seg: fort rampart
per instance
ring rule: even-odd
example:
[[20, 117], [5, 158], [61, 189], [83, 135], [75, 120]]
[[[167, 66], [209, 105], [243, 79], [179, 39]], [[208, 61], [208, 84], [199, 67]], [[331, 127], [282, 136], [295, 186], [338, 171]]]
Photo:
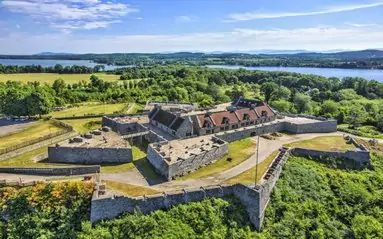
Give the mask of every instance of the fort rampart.
[[53, 146], [48, 148], [49, 162], [62, 163], [85, 164], [92, 164], [113, 163], [132, 162], [132, 151], [130, 147], [123, 147], [119, 148], [117, 147], [113, 148], [93, 147], [80, 147], [58, 146]]
[[81, 175], [99, 173], [100, 171], [100, 166], [96, 165], [92, 166], [72, 167], [48, 168], [29, 168], [7, 167], [0, 167], [0, 173], [22, 174], [27, 175], [35, 175], [56, 176], [60, 176]]

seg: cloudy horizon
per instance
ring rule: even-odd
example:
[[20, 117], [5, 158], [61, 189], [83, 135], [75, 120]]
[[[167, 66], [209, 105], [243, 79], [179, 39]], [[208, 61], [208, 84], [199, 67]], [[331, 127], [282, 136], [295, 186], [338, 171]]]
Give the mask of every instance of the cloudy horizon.
[[0, 4], [0, 54], [34, 54], [42, 52], [88, 53], [167, 52], [189, 51], [194, 52], [243, 52], [269, 50], [296, 50], [317, 51], [383, 49], [383, 14], [383, 0], [367, 1], [337, 1], [336, 6], [333, 1], [328, 0], [297, 2], [275, 1], [271, 2], [264, 0], [256, 1], [244, 0], [239, 4], [235, 1], [192, 1], [150, 0], [146, 1], [62, 0], [2, 0]]

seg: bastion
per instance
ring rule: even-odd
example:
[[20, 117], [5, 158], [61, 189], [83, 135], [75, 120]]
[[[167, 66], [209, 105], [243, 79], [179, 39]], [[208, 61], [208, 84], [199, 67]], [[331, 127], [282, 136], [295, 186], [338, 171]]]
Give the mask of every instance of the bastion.
[[48, 148], [48, 156], [49, 162], [79, 164], [92, 164], [115, 163], [123, 163], [132, 161], [132, 152], [131, 147], [127, 141], [121, 138], [121, 136], [112, 131], [107, 127], [103, 127], [102, 130], [94, 130], [87, 134], [67, 140], [63, 143], [52, 146]]
[[228, 153], [228, 143], [214, 136], [204, 136], [202, 137], [198, 137], [180, 140], [166, 141], [150, 144], [147, 151], [147, 158], [159, 174], [163, 175], [166, 179], [170, 180], [177, 176], [180, 176], [195, 170], [201, 167], [211, 163]]

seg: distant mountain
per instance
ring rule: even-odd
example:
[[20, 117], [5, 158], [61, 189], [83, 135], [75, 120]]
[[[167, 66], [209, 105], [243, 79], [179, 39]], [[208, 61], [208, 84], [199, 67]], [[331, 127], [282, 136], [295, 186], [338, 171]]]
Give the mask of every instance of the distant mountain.
[[42, 52], [34, 55], [47, 56], [62, 55], [76, 55], [72, 53], [63, 53], [47, 52]]
[[369, 49], [368, 50], [354, 51], [348, 51], [332, 53], [303, 53], [295, 54], [295, 56], [306, 57], [310, 57], [317, 58], [315, 57], [324, 58], [328, 58], [349, 59], [368, 59], [379, 58], [383, 58], [383, 50]]

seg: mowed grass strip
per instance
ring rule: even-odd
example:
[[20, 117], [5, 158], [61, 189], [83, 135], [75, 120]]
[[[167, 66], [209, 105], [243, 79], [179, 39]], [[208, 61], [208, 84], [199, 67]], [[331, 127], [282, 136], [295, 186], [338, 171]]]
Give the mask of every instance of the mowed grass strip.
[[8, 148], [9, 147], [14, 146], [27, 141], [32, 140], [54, 133], [55, 133], [60, 131], [64, 129], [55, 125], [50, 121], [47, 121], [41, 120], [30, 126], [22, 130], [15, 133], [13, 133], [0, 137], [0, 149]]
[[[55, 80], [60, 78], [64, 80], [67, 84], [71, 84], [78, 83], [82, 81], [90, 82], [90, 77], [92, 74], [68, 74], [46, 73], [21, 73], [19, 74], [0, 74], [0, 82], [15, 81], [21, 82], [23, 83], [34, 82], [36, 81], [42, 84], [46, 83], [52, 85]], [[118, 81], [120, 77], [119, 75], [100, 73], [93, 74], [97, 76], [105, 81], [112, 82]]]
[[[127, 104], [125, 103], [109, 104], [105, 104], [94, 102], [92, 103], [87, 103], [74, 107], [59, 111], [53, 112], [49, 115], [55, 118], [66, 117], [83, 116], [90, 115], [95, 114], [93, 115], [111, 114], [122, 111], [127, 108]], [[122, 112], [120, 113], [124, 113], [126, 112]]]
[[191, 173], [181, 177], [177, 178], [177, 180], [195, 179], [200, 178], [207, 177], [214, 174], [222, 172], [231, 168], [237, 165], [246, 160], [255, 153], [256, 145], [254, 138], [247, 138], [230, 143], [229, 144], [229, 153], [218, 160], [214, 163], [201, 168]]
[[311, 139], [287, 144], [284, 146], [291, 147], [297, 147], [316, 150], [331, 151], [336, 151], [341, 150], [339, 151], [350, 150], [355, 149], [355, 146], [353, 144], [349, 144], [344, 140], [342, 136], [320, 136], [322, 137], [318, 137]]
[[96, 117], [94, 118], [76, 119], [66, 120], [62, 120], [63, 122], [68, 124], [72, 126], [76, 132], [78, 132], [82, 134], [87, 132], [101, 127], [101, 123], [102, 119], [101, 117]]
[[114, 191], [116, 191], [128, 196], [136, 196], [151, 195], [160, 193], [160, 192], [151, 188], [147, 187], [129, 184], [122, 183], [114, 181], [109, 180], [105, 180], [106, 185], [107, 189]]
[[[226, 183], [231, 184], [241, 183], [247, 185], [254, 184], [255, 181], [255, 177], [256, 167], [254, 167], [236, 176], [225, 181]], [[265, 160], [258, 164], [258, 170], [257, 179], [256, 181], [258, 182], [266, 172], [269, 166], [277, 155], [278, 155], [279, 151], [277, 150], [270, 154]]]
[[64, 164], [48, 163], [44, 160], [42, 160], [42, 159], [46, 157], [48, 151], [48, 147], [43, 147], [36, 149], [15, 157], [13, 157], [9, 159], [0, 161], [0, 167], [30, 167], [39, 168], [46, 167], [50, 168], [59, 167], [68, 167], [75, 166], [77, 165], [69, 164]]
[[[135, 167], [134, 161], [129, 163], [112, 164], [106, 165], [102, 165], [101, 168], [101, 172], [104, 173], [110, 173], [125, 172], [130, 170]], [[143, 150], [136, 146], [132, 146], [133, 161], [141, 160], [145, 158], [146, 158], [146, 152], [143, 151]]]

